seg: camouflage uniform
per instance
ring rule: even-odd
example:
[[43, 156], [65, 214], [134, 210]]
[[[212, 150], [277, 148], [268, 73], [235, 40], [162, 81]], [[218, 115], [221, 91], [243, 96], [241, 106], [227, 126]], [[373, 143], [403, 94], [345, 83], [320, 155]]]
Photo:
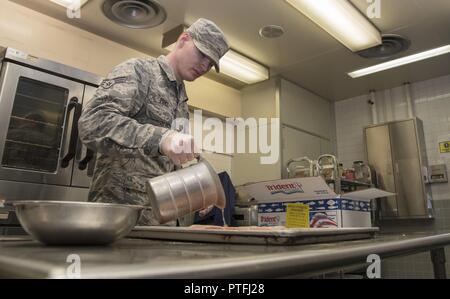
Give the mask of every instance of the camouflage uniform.
[[[131, 59], [113, 69], [97, 90], [93, 98], [84, 108], [79, 123], [79, 135], [84, 144], [97, 152], [97, 161], [88, 201], [126, 204], [149, 205], [145, 184], [147, 179], [173, 171], [175, 167], [173, 163], [159, 152], [159, 145], [163, 135], [169, 133], [173, 120], [185, 118], [184, 122], [178, 123], [174, 129], [187, 133], [189, 115], [185, 87], [183, 82], [178, 82], [165, 56], [161, 56], [156, 59]], [[223, 33], [212, 21], [200, 19], [186, 30], [191, 37], [197, 49], [210, 58], [217, 72], [219, 71], [219, 59], [229, 50], [229, 45]], [[139, 225], [158, 225], [149, 209], [143, 213]]]
[[[159, 154], [159, 144], [162, 136], [171, 129], [172, 121], [176, 118], [189, 118], [186, 92], [184, 84], [177, 81], [164, 55], [155, 59], [131, 59], [114, 68], [100, 86], [91, 100], [84, 108], [79, 123], [80, 138], [84, 144], [97, 151], [97, 157], [96, 166], [89, 196], [89, 201], [127, 204], [149, 205], [145, 190], [145, 180], [174, 170], [174, 164], [166, 157]], [[146, 212], [141, 219], [140, 225], [157, 225], [152, 219], [151, 212]], [[186, 132], [187, 128], [183, 127], [177, 129]]]

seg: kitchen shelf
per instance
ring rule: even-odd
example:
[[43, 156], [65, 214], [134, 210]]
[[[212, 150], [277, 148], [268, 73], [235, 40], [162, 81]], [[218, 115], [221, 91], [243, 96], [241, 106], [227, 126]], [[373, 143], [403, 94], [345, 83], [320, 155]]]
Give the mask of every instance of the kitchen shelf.
[[46, 122], [38, 121], [31, 119], [20, 117], [12, 115], [11, 118], [16, 120], [30, 122], [37, 124], [48, 126], [54, 127], [59, 129], [62, 128], [60, 125], [55, 124]]
[[6, 142], [8, 142], [23, 145], [38, 147], [48, 149], [54, 150], [58, 150], [60, 149], [59, 147], [55, 147], [44, 145], [32, 143], [24, 142], [15, 140], [7, 139], [6, 138]]
[[[362, 187], [369, 188], [374, 187], [373, 184], [371, 184], [354, 180], [340, 179], [340, 182], [341, 190], [348, 191], [353, 191], [357, 190], [358, 187]], [[327, 184], [334, 184], [336, 180], [332, 179], [328, 179], [326, 180]]]
[[51, 101], [36, 97], [28, 95], [21, 93], [16, 93], [17, 96], [20, 96], [29, 99], [34, 100], [48, 104], [49, 104], [60, 107], [63, 106], [65, 106], [60, 103]]
[[45, 104], [45, 110], [42, 106], [41, 103], [32, 99], [26, 98], [22, 98], [21, 101], [15, 101], [12, 114], [21, 117], [26, 117], [31, 112], [41, 112], [45, 113], [47, 119], [51, 119], [50, 123], [54, 123], [57, 124], [61, 123], [64, 116], [64, 112], [65, 106], [63, 105], [59, 106], [53, 105], [49, 105]]

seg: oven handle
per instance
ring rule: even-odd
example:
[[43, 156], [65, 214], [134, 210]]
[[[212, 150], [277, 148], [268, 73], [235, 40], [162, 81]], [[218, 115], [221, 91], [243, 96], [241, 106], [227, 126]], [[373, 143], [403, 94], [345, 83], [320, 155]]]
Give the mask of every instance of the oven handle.
[[85, 170], [90, 161], [92, 160], [95, 154], [93, 150], [87, 149], [86, 151], [86, 155], [80, 162], [79, 160], [78, 166], [79, 170]]
[[78, 103], [78, 98], [74, 97], [70, 100], [68, 107], [66, 119], [68, 119], [70, 113], [72, 109], [75, 109], [74, 114], [73, 122], [72, 124], [71, 133], [68, 152], [61, 162], [61, 168], [67, 168], [69, 164], [70, 161], [75, 157], [76, 151], [76, 146], [78, 138], [78, 121], [81, 115], [82, 109], [82, 105]]

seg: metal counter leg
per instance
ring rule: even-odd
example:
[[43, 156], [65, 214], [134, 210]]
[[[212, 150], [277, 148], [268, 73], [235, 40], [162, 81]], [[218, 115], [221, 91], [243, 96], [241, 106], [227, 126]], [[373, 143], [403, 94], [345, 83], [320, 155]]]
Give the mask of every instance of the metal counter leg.
[[430, 249], [431, 259], [433, 264], [434, 276], [435, 279], [445, 279], [447, 278], [446, 271], [446, 263], [445, 252], [445, 248], [439, 248], [431, 250]]

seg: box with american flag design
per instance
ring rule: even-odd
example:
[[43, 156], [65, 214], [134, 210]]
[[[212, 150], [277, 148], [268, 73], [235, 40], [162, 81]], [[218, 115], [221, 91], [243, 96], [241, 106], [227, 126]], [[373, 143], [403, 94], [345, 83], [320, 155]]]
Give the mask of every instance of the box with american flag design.
[[336, 194], [326, 183], [321, 177], [310, 177], [308, 178], [300, 178], [261, 182], [245, 185], [246, 190], [256, 201], [258, 205], [258, 226], [276, 226], [285, 225], [286, 221], [286, 211], [288, 203], [300, 203], [309, 205], [309, 219], [310, 227], [315, 228], [319, 228], [366, 227], [372, 227], [371, 214], [371, 200], [376, 198], [389, 196], [395, 194], [374, 188], [342, 194]]

